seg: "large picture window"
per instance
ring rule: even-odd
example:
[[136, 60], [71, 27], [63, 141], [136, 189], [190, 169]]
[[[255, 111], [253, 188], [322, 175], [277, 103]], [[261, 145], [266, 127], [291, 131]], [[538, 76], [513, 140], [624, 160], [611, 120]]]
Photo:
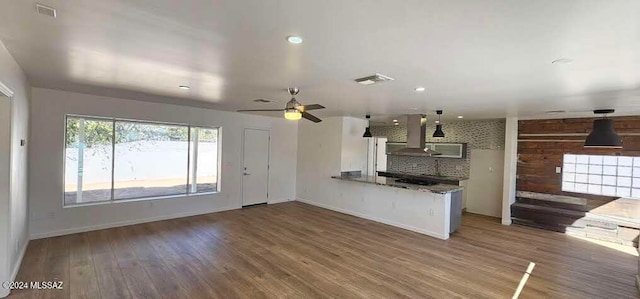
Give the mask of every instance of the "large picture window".
[[640, 157], [616, 156], [586, 155], [580, 155], [564, 154], [563, 164], [562, 191], [620, 197], [635, 198], [640, 199]]
[[159, 197], [210, 192], [216, 192], [218, 188], [219, 129], [177, 124], [169, 124], [91, 117], [67, 116], [65, 139], [65, 171], [64, 204], [68, 206], [89, 203]]

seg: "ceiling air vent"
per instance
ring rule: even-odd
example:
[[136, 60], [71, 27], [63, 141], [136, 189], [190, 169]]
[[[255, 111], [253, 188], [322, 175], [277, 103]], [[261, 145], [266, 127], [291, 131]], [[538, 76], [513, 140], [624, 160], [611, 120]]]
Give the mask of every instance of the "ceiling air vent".
[[260, 99], [254, 99], [253, 102], [260, 103], [269, 103], [273, 102], [271, 100], [259, 98]]
[[43, 15], [51, 17], [56, 18], [56, 11], [54, 8], [39, 4], [36, 4], [36, 8], [38, 13]]
[[396, 80], [392, 78], [381, 74], [376, 74], [369, 76], [361, 78], [355, 79], [354, 81], [362, 85], [370, 85], [380, 83], [386, 81], [391, 81]]

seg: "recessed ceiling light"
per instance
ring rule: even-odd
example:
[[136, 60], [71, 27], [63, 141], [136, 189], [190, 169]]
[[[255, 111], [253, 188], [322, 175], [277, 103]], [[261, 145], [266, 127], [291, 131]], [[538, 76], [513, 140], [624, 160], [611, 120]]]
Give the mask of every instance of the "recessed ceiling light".
[[393, 124], [396, 126], [398, 126], [400, 124], [396, 122], [396, 123]]
[[465, 118], [461, 115], [456, 117], [459, 119], [461, 119]]
[[287, 39], [287, 41], [293, 44], [301, 44], [303, 41], [302, 37], [296, 36], [288, 36]]
[[396, 123], [399, 121], [397, 119], [393, 119], [393, 122]]
[[568, 64], [573, 62], [573, 60], [565, 58], [560, 58], [562, 59], [559, 59], [552, 61], [552, 64]]
[[184, 85], [180, 85], [179, 88], [185, 90], [189, 90], [190, 88], [190, 86]]
[[426, 88], [424, 87], [418, 87], [414, 88], [414, 91], [418, 92], [422, 92], [426, 90]]
[[438, 120], [436, 120], [435, 123], [438, 124], [441, 122]]

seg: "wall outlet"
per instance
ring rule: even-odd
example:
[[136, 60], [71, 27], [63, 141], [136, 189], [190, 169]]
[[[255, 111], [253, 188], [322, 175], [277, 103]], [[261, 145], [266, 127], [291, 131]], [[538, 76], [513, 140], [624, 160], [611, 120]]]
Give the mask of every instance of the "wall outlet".
[[562, 167], [556, 167], [555, 170], [556, 174], [558, 174], [562, 173]]
[[456, 171], [462, 171], [463, 170], [463, 166], [461, 165], [456, 165], [455, 168]]
[[414, 167], [417, 167], [417, 163], [413, 163], [412, 166], [412, 167], [416, 168]]
[[434, 212], [433, 209], [430, 209], [429, 211], [429, 215], [432, 216], [434, 216]]
[[392, 208], [395, 209], [396, 207], [396, 202], [392, 202]]

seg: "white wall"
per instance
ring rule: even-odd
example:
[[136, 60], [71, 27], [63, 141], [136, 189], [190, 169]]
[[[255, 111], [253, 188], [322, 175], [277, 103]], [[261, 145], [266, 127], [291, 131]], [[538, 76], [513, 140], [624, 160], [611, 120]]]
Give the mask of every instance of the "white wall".
[[344, 117], [342, 120], [342, 134], [341, 157], [341, 171], [362, 171], [363, 174], [367, 172], [367, 161], [368, 145], [369, 139], [362, 136], [369, 121], [351, 117]]
[[[0, 155], [9, 155], [10, 167], [4, 168], [9, 171], [10, 180], [9, 185], [9, 190], [1, 190], [9, 196], [4, 197], [0, 196], [0, 240], [8, 240], [0, 243], [0, 281], [11, 280], [20, 264], [21, 258], [28, 241], [27, 198], [27, 174], [28, 164], [26, 147], [20, 146], [20, 139], [28, 140], [29, 110], [29, 94], [30, 88], [25, 75], [0, 41], [0, 81], [14, 93], [11, 100], [10, 151], [1, 151]], [[0, 297], [4, 296], [9, 292], [0, 288]]]
[[341, 167], [342, 117], [331, 117], [329, 118], [324, 118], [322, 122], [316, 123], [305, 121], [300, 122], [298, 127], [297, 172], [297, 198], [323, 198], [326, 200], [330, 200], [333, 194], [329, 187], [336, 183], [330, 177], [334, 175], [340, 175]]
[[[207, 213], [241, 207], [242, 152], [241, 147], [243, 128], [271, 129], [270, 185], [270, 203], [295, 199], [297, 139], [297, 123], [278, 118], [266, 117], [181, 106], [136, 101], [45, 89], [33, 88], [32, 93], [32, 118], [31, 129], [32, 143], [30, 147], [31, 168], [30, 179], [30, 233], [33, 238], [160, 219]], [[64, 124], [65, 114], [74, 114], [181, 123], [209, 126], [221, 126], [222, 150], [220, 193], [213, 195], [197, 195], [186, 197], [63, 208], [63, 168]]]

